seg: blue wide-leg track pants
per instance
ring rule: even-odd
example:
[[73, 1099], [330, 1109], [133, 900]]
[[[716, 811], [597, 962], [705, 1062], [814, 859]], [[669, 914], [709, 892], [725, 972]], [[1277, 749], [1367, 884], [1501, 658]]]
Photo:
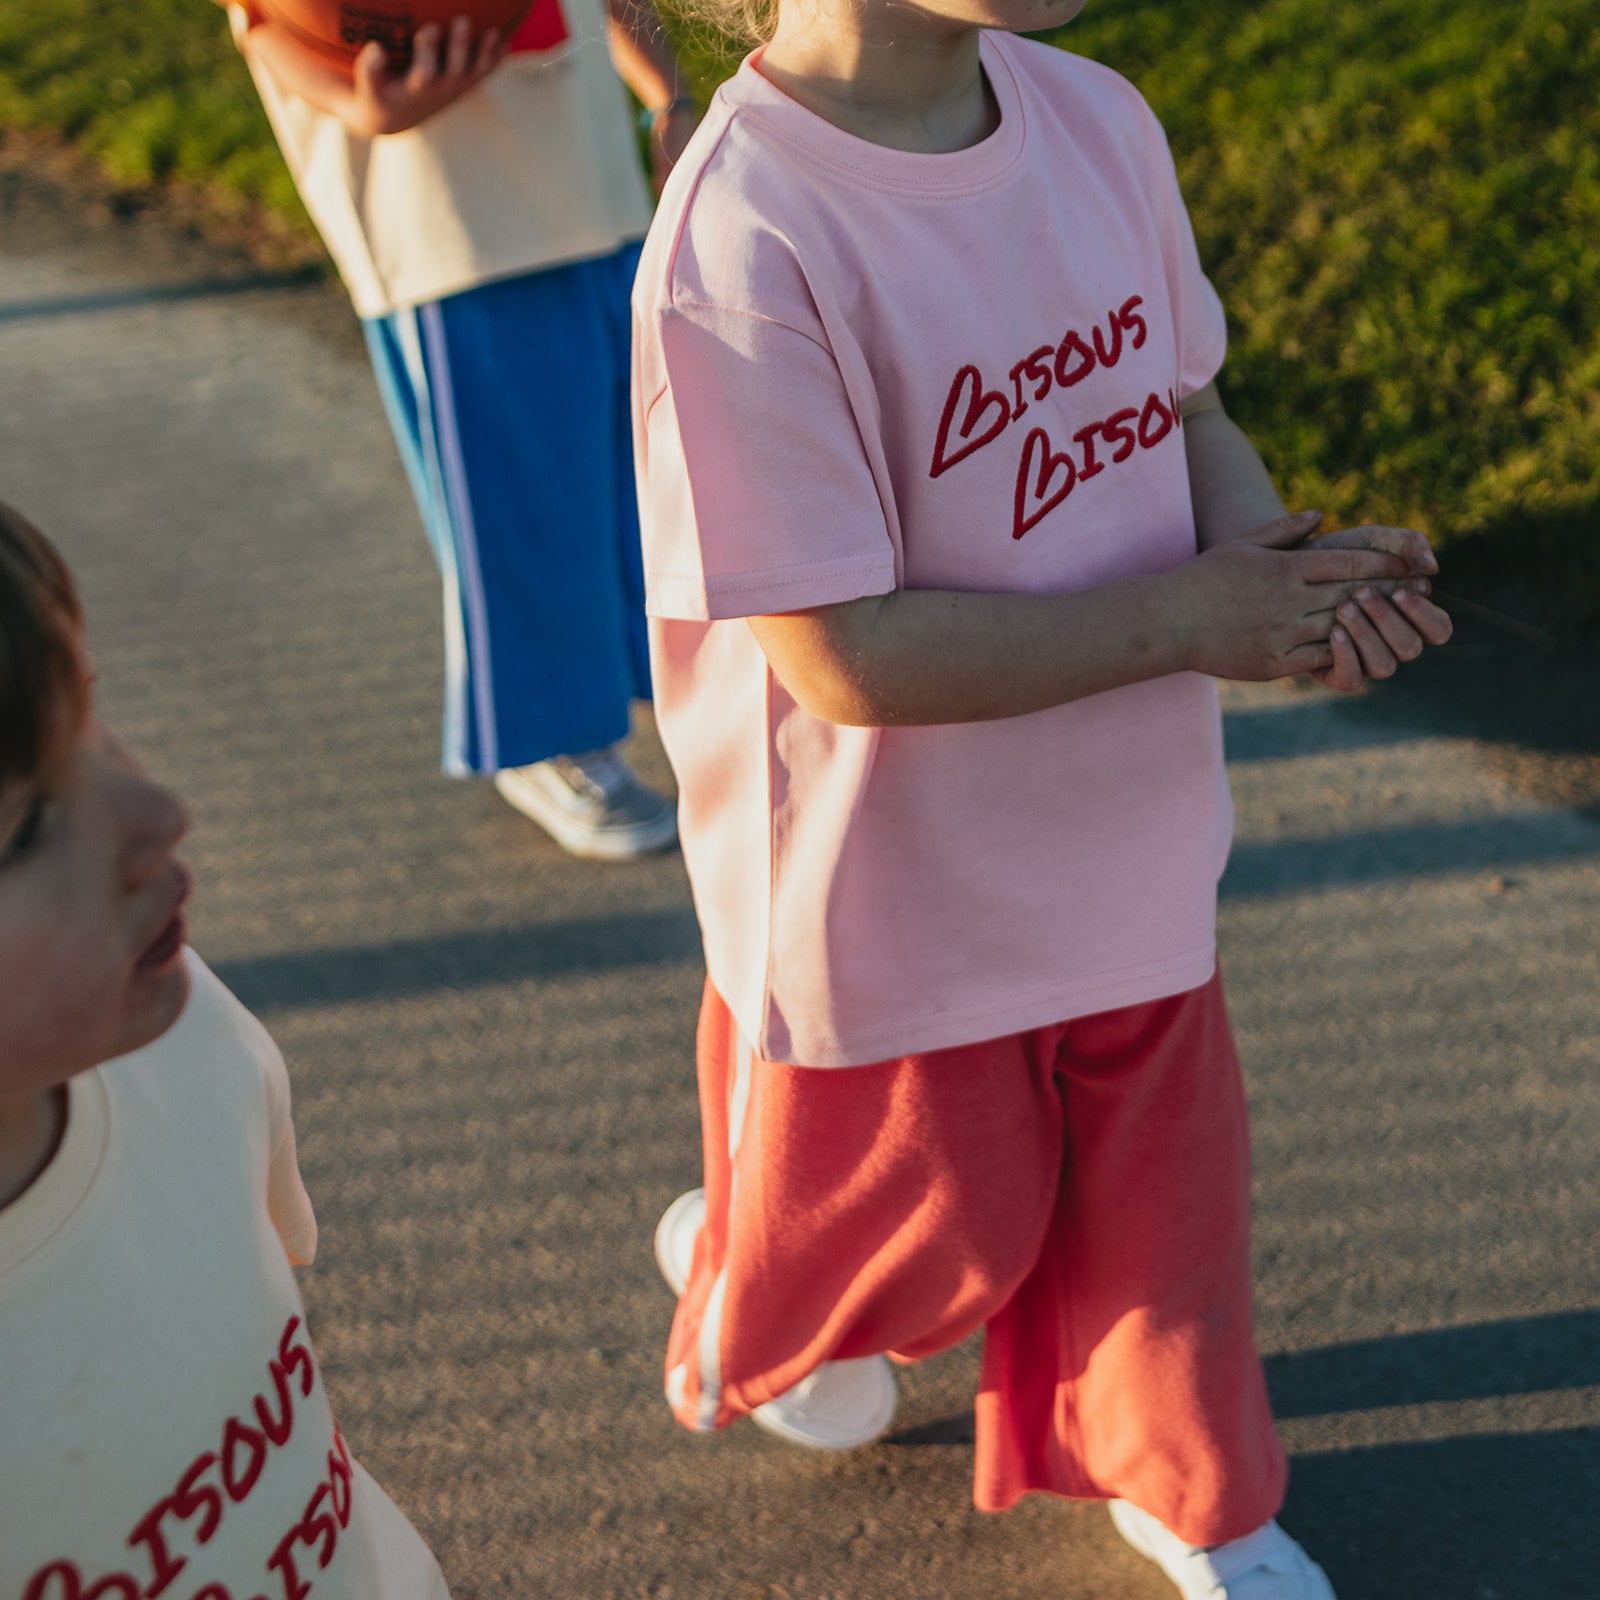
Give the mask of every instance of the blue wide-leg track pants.
[[376, 376], [442, 577], [445, 645], [444, 769], [451, 774], [485, 773], [609, 745], [628, 732], [630, 701], [649, 694], [642, 572], [631, 450], [629, 399], [630, 291], [639, 248], [631, 244], [612, 255], [500, 280], [363, 323]]

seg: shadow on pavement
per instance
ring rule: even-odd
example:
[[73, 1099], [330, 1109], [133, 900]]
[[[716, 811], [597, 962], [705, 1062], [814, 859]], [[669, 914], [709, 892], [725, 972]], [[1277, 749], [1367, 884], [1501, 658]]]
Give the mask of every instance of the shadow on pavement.
[[1595, 1516], [1594, 1491], [1600, 1459], [1600, 1429], [1522, 1435], [1484, 1435], [1441, 1441], [1399, 1444], [1297, 1458], [1293, 1464], [1290, 1493], [1282, 1520], [1324, 1565], [1339, 1595], [1355, 1600], [1593, 1600], [1600, 1588], [1600, 1519]]
[[1600, 1310], [1585, 1310], [1413, 1333], [1274, 1356], [1264, 1362], [1275, 1415], [1282, 1418], [1600, 1385]]
[[208, 299], [264, 290], [301, 288], [321, 281], [323, 274], [316, 266], [284, 272], [250, 274], [237, 277], [200, 279], [186, 282], [142, 286], [135, 288], [99, 290], [56, 296], [0, 302], [0, 323], [74, 316], [184, 301]]
[[252, 1010], [266, 1014], [302, 1006], [391, 999], [446, 989], [461, 989], [627, 968], [698, 963], [702, 953], [694, 913], [688, 907], [509, 929], [489, 929], [341, 949], [311, 950], [215, 964], [218, 976]]
[[[1462, 619], [1450, 644], [1405, 666], [1396, 677], [1339, 706], [1339, 719], [1366, 731], [1369, 742], [1389, 742], [1404, 731], [1478, 740], [1532, 757], [1565, 758], [1566, 792], [1549, 796], [1566, 804], [1600, 804], [1600, 630], [1565, 634], [1559, 648], [1542, 650], [1499, 634], [1480, 622]], [[1538, 763], [1530, 761], [1530, 781]]]
[[[1283, 1520], [1328, 1570], [1339, 1594], [1353, 1600], [1594, 1600], [1600, 1589], [1600, 1518], [1594, 1514], [1595, 1485], [1600, 1479], [1600, 1429], [1585, 1427], [1536, 1433], [1484, 1434], [1296, 1455]], [[1575, 1389], [1600, 1384], [1600, 1310], [1586, 1310], [1415, 1333], [1274, 1356], [1265, 1363], [1276, 1416], [1288, 1418]], [[885, 1441], [892, 1448], [969, 1445], [975, 1434], [970, 1412], [899, 1430]]]
[[1443, 873], [1467, 873], [1600, 856], [1600, 815], [1535, 812], [1347, 833], [1320, 838], [1235, 845], [1219, 890], [1224, 899], [1252, 898]]

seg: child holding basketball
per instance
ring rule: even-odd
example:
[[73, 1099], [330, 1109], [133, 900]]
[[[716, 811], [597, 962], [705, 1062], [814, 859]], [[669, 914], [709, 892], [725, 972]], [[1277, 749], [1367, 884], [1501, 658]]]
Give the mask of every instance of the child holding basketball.
[[188, 818], [94, 717], [78, 601], [61, 559], [28, 523], [0, 505], [0, 1126], [0, 1482], [0, 1593], [18, 1600], [230, 1600], [449, 1600], [438, 1565], [404, 1516], [354, 1460], [334, 1423], [291, 1267], [312, 1260], [317, 1224], [298, 1172], [284, 1063], [262, 1028], [183, 944], [189, 873], [174, 855]]
[[[373, 40], [347, 66], [332, 61], [266, 3], [231, 4], [231, 21], [294, 179], [361, 317], [380, 391], [443, 581], [445, 656], [444, 769], [454, 775], [491, 774], [501, 795], [576, 855], [617, 859], [670, 846], [676, 832], [673, 804], [642, 784], [615, 747], [628, 733], [632, 700], [650, 697], [628, 420], [628, 292], [651, 206], [619, 70], [648, 110], [653, 158], [663, 175], [698, 116], [648, 0], [537, 0], [510, 36], [474, 32], [468, 16], [419, 29], [403, 69]], [[385, 5], [363, 11], [356, 26], [381, 25]]]
[[1425, 597], [1434, 562], [1419, 533], [1371, 526], [1312, 540], [1318, 516], [1287, 512], [1213, 384], [1226, 346], [1222, 308], [1201, 269], [1162, 130], [1138, 94], [1112, 71], [1011, 34], [1067, 22], [1082, 0], [779, 0], [767, 41], [720, 92], [668, 186], [635, 283], [635, 426], [659, 726], [680, 783], [680, 825], [709, 967], [697, 1045], [706, 1179], [661, 1219], [657, 1257], [680, 1297], [667, 1355], [667, 1395], [680, 1422], [714, 1430], [745, 1414], [798, 1443], [844, 1448], [880, 1433], [895, 1406], [889, 1355], [916, 1360], [986, 1328], [977, 1417], [976, 1503], [999, 1511], [1031, 1491], [1111, 1501], [1117, 1527], [1189, 1596], [1226, 1600], [1332, 1600], [1326, 1576], [1274, 1522], [1286, 1481], [1251, 1329], [1245, 1103], [1215, 960], [1215, 895], [1231, 832], [1215, 678], [1267, 679], [1305, 671], [1346, 689], [1447, 638], [1450, 621]]

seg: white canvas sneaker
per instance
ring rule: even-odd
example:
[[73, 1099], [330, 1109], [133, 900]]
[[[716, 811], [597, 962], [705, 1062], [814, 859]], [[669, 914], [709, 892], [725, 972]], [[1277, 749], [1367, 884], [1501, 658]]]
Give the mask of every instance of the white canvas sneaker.
[[1109, 1502], [1110, 1515], [1118, 1532], [1132, 1547], [1159, 1565], [1187, 1600], [1337, 1600], [1325, 1573], [1274, 1520], [1251, 1534], [1209, 1550], [1187, 1544], [1149, 1514], [1122, 1500]]
[[600, 859], [627, 859], [669, 847], [676, 839], [676, 808], [672, 802], [645, 786], [613, 747], [572, 756], [563, 756], [495, 773], [495, 788], [508, 803], [545, 829], [569, 854]]
[[[767, 1431], [791, 1443], [814, 1449], [843, 1450], [864, 1446], [884, 1434], [893, 1419], [897, 1398], [892, 1368], [882, 1355], [824, 1363], [791, 1389], [753, 1410], [752, 1419]], [[664, 1278], [675, 1293], [681, 1295], [691, 1272], [695, 1242], [705, 1219], [705, 1198], [703, 1188], [682, 1194], [664, 1213], [655, 1232], [655, 1255]]]

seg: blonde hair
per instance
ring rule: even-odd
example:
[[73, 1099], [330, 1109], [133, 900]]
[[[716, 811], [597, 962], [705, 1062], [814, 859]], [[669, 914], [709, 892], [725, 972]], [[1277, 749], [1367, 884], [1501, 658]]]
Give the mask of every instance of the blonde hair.
[[780, 0], [665, 0], [660, 9], [670, 15], [673, 33], [688, 46], [692, 55], [729, 67], [749, 51], [770, 41], [776, 31]]

